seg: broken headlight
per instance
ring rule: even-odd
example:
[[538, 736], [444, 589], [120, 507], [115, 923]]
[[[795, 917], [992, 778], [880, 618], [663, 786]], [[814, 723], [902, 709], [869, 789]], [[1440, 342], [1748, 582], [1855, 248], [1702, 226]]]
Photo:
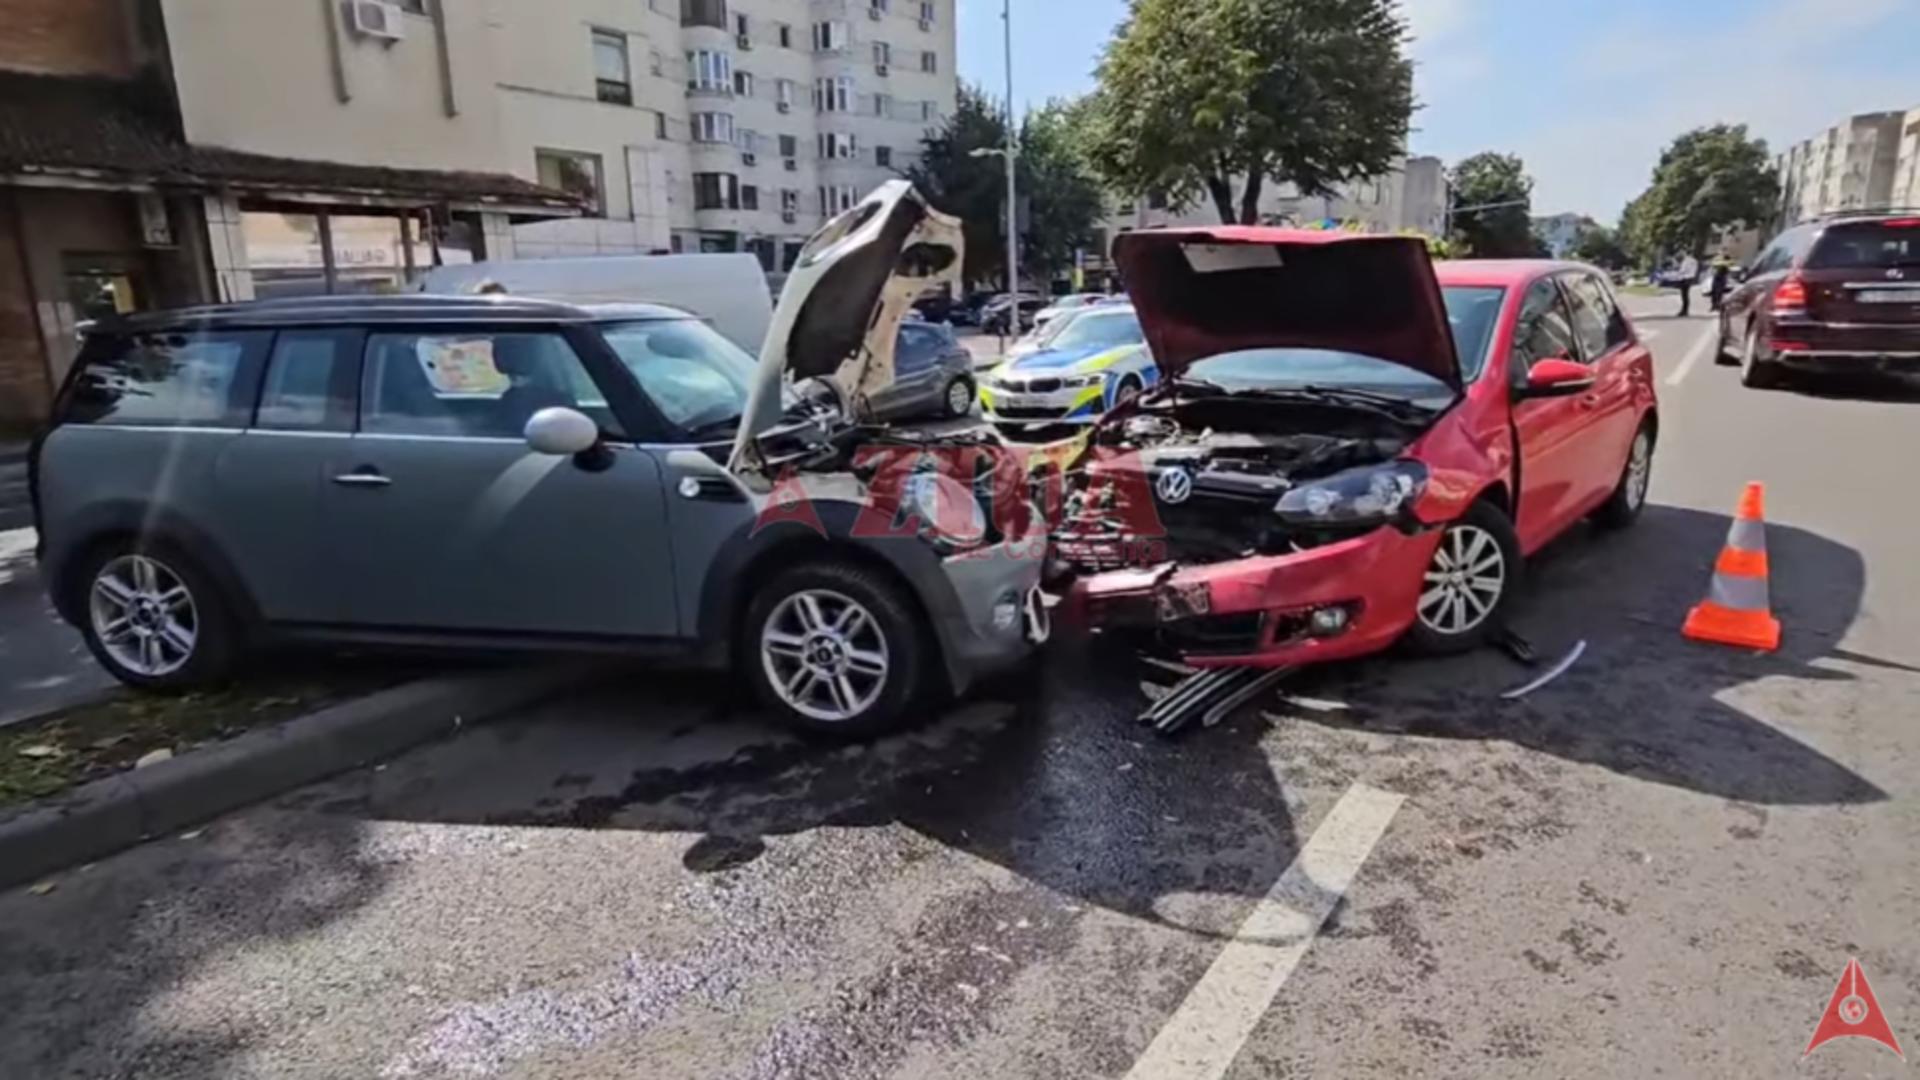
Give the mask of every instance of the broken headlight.
[[1394, 521], [1425, 492], [1430, 474], [1424, 465], [1414, 461], [1402, 460], [1386, 464], [1346, 470], [1289, 490], [1277, 501], [1275, 512], [1285, 525], [1305, 528], [1379, 525]]

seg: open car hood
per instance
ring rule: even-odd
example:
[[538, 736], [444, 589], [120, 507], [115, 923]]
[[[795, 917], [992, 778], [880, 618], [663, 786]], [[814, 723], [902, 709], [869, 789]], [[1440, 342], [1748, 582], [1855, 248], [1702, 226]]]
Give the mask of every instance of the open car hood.
[[895, 382], [894, 354], [899, 327], [916, 299], [935, 283], [958, 280], [964, 243], [960, 221], [931, 209], [908, 181], [894, 180], [879, 186], [856, 206], [832, 219], [807, 242], [787, 279], [764, 342], [729, 466], [737, 472], [759, 465], [755, 441], [781, 421], [784, 408], [783, 388], [788, 380], [825, 379], [833, 385], [851, 420], [870, 420], [872, 398]]
[[1156, 362], [1163, 371], [1176, 375], [1199, 360], [1231, 352], [1268, 348], [1311, 348], [1355, 353], [1399, 363], [1459, 388], [1461, 375], [1445, 305], [1424, 241], [1418, 238], [1251, 227], [1224, 227], [1215, 229], [1133, 231], [1118, 236], [1113, 249]]

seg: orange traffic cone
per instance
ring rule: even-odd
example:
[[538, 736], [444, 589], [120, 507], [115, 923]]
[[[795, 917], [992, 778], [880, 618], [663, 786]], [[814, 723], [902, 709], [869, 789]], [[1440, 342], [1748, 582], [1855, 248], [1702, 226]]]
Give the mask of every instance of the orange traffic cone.
[[1781, 627], [1770, 611], [1762, 484], [1749, 483], [1742, 497], [1726, 544], [1717, 560], [1708, 598], [1690, 612], [1682, 631], [1685, 636], [1697, 640], [1771, 651], [1779, 647]]

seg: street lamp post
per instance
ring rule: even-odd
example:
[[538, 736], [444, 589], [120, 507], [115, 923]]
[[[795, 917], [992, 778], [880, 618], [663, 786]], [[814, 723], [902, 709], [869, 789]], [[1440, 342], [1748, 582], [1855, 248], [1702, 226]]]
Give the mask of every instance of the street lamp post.
[[1004, 148], [980, 148], [970, 152], [973, 158], [1000, 157], [1005, 161], [1007, 198], [1007, 278], [1009, 295], [1018, 295], [1018, 226], [1017, 181], [1018, 136], [1013, 101], [1014, 87], [1012, 65], [1011, 1], [1004, 0], [1003, 19], [1005, 24], [1006, 102], [1006, 144]]

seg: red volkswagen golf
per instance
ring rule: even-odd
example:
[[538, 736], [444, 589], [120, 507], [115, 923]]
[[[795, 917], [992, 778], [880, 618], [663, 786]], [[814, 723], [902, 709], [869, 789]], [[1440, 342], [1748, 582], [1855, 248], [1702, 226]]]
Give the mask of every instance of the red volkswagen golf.
[[1403, 638], [1427, 653], [1462, 651], [1485, 639], [1520, 581], [1524, 558], [1586, 516], [1615, 528], [1632, 523], [1644, 505], [1659, 426], [1650, 358], [1601, 275], [1582, 265], [1543, 261], [1432, 263], [1419, 239], [1250, 228], [1125, 233], [1115, 251], [1164, 381], [1161, 387], [1103, 420], [1071, 477], [1055, 551], [1074, 574], [1066, 611], [1095, 626], [1158, 629], [1198, 666], [1279, 666], [1341, 659], [1380, 650]]

